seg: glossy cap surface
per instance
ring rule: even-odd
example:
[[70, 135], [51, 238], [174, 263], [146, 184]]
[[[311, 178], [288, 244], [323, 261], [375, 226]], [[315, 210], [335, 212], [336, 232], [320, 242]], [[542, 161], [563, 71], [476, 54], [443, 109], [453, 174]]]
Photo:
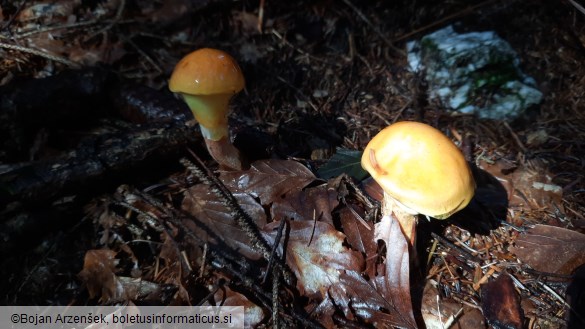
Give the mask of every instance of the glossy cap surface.
[[245, 82], [242, 72], [236, 61], [228, 54], [220, 50], [208, 48], [202, 48], [187, 55], [178, 62], [171, 76], [169, 83], [169, 89], [173, 92], [193, 95], [234, 94], [240, 91], [244, 88]]
[[422, 123], [405, 121], [396, 123], [383, 129], [370, 141], [365, 150], [361, 160], [362, 167], [370, 173], [388, 195], [407, 208], [421, 214], [441, 219], [446, 218], [465, 207], [473, 197], [475, 189], [475, 183], [470, 169], [462, 153], [452, 141], [437, 129]]

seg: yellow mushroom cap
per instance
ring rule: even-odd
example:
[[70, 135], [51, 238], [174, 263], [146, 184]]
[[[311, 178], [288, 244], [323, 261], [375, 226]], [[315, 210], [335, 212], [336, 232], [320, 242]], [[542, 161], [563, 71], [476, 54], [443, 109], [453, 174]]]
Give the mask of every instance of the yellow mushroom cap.
[[169, 87], [172, 92], [194, 95], [235, 94], [243, 89], [245, 84], [244, 78], [240, 68], [235, 60], [228, 54], [220, 50], [208, 48], [202, 48], [191, 53], [182, 58], [176, 66], [169, 81]]
[[446, 218], [465, 207], [473, 197], [475, 188], [475, 183], [470, 169], [462, 153], [452, 141], [437, 129], [422, 123], [405, 121], [392, 124], [381, 131], [368, 143], [361, 160], [362, 167], [369, 172], [380, 185], [385, 193], [407, 208], [421, 214], [441, 219]]

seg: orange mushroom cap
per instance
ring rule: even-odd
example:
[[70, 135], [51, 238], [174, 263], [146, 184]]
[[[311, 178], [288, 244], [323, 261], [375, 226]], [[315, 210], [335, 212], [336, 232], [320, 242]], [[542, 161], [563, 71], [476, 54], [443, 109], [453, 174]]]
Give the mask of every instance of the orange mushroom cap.
[[381, 131], [368, 143], [361, 160], [362, 167], [369, 172], [380, 185], [385, 193], [407, 209], [413, 212], [441, 219], [446, 218], [465, 207], [473, 197], [475, 189], [475, 183], [470, 168], [461, 152], [451, 140], [438, 130], [428, 125], [422, 123], [405, 121], [392, 124]]
[[220, 50], [208, 48], [203, 48], [193, 52], [182, 58], [176, 66], [169, 82], [169, 87], [172, 92], [195, 95], [234, 94], [242, 90], [246, 84], [241, 70], [236, 61], [228, 54]]

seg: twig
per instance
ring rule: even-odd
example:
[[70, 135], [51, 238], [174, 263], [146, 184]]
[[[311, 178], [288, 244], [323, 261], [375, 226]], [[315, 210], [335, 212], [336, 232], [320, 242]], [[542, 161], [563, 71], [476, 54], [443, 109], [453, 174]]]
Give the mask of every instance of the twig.
[[455, 322], [458, 318], [463, 312], [463, 308], [461, 308], [454, 314], [453, 314], [447, 318], [447, 321], [443, 324], [442, 324], [444, 329], [449, 329]]
[[292, 44], [287, 40], [277, 31], [273, 29], [271, 32], [274, 35], [286, 45], [293, 49], [295, 51], [299, 53], [304, 56], [308, 57], [314, 60], [330, 65], [334, 65], [335, 64], [327, 60], [322, 59], [314, 56], [309, 53], [302, 50]]
[[[243, 275], [228, 262], [224, 259], [211, 248], [211, 254], [226, 271], [231, 275], [239, 278], [238, 283], [242, 284], [247, 289], [257, 292], [256, 298], [268, 309], [272, 310], [272, 304], [270, 301], [271, 298], [258, 286], [252, 278]], [[303, 313], [301, 313], [293, 308], [289, 308], [286, 310], [291, 317], [300, 323], [301, 327], [310, 328], [323, 328], [320, 324], [311, 319]], [[293, 325], [289, 319], [284, 325], [287, 327], [293, 327]], [[278, 312], [285, 312], [284, 308], [279, 304]], [[193, 234], [189, 234], [189, 236], [196, 238]]]
[[537, 285], [538, 284], [548, 292], [563, 305], [570, 308], [571, 306], [567, 303], [565, 299], [563, 298], [555, 291], [547, 285], [544, 283], [540, 281], [536, 281]]
[[277, 233], [272, 247], [272, 251], [270, 257], [262, 282], [263, 284], [265, 283], [268, 276], [272, 267], [274, 260], [277, 256], [277, 252], [280, 240], [281, 240], [283, 231], [286, 225], [286, 220], [283, 219], [279, 225]]
[[136, 49], [136, 50], [141, 56], [145, 58], [147, 62], [149, 62], [158, 73], [162, 73], [163, 69], [143, 50], [135, 43], [130, 39], [132, 38], [127, 38], [122, 36], [123, 41], [126, 42]]
[[[267, 241], [262, 236], [259, 229], [254, 221], [241, 207], [236, 199], [220, 180], [212, 174], [209, 171], [203, 164], [201, 160], [193, 153], [192, 155], [198, 163], [193, 163], [186, 159], [179, 160], [189, 171], [200, 179], [204, 183], [210, 187], [212, 192], [222, 199], [225, 206], [229, 209], [237, 224], [247, 235], [255, 249], [260, 252], [265, 259], [269, 261], [271, 253], [271, 248]], [[294, 281], [294, 276], [291, 270], [284, 263], [274, 263], [282, 271], [283, 277], [288, 284], [292, 285]]]
[[344, 3], [349, 7], [357, 14], [359, 18], [363, 20], [378, 36], [388, 47], [396, 53], [400, 55], [405, 56], [405, 51], [396, 47], [389, 39], [385, 37], [381, 30], [377, 27], [367, 18], [363, 12], [356, 7], [353, 3], [348, 0], [343, 0]]
[[80, 68], [81, 66], [80, 64], [72, 61], [60, 56], [55, 55], [33, 48], [15, 45], [8, 44], [0, 41], [0, 48], [19, 51], [25, 53], [31, 54], [37, 56], [63, 64], [69, 66], [73, 68]]
[[431, 236], [435, 239], [437, 239], [440, 243], [445, 245], [450, 248], [456, 250], [462, 256], [478, 264], [482, 263], [480, 259], [466, 250], [454, 244], [445, 238], [433, 232], [432, 231]]
[[275, 271], [273, 275], [272, 296], [272, 326], [274, 329], [278, 329], [279, 327], [279, 314], [278, 310], [280, 309], [279, 297], [280, 285], [280, 273]]
[[523, 153], [527, 153], [528, 151], [517, 135], [506, 121], [503, 121], [503, 124], [505, 128], [509, 131], [518, 147], [520, 148]]
[[104, 23], [97, 20], [93, 20], [91, 21], [77, 22], [77, 23], [62, 25], [50, 26], [38, 29], [31, 29], [14, 35], [12, 39], [21, 39], [37, 34], [49, 32], [57, 30], [84, 27]]
[[464, 16], [476, 10], [477, 9], [490, 4], [500, 0], [488, 0], [473, 6], [464, 9], [460, 11], [450, 15], [432, 23], [405, 34], [399, 37], [392, 40], [392, 42], [397, 42], [411, 37], [419, 33], [426, 31], [442, 24], [450, 20]]
[[263, 28], [264, 14], [264, 10], [265, 0], [260, 0], [258, 12], [258, 17], [257, 28], [260, 33], [263, 33]]

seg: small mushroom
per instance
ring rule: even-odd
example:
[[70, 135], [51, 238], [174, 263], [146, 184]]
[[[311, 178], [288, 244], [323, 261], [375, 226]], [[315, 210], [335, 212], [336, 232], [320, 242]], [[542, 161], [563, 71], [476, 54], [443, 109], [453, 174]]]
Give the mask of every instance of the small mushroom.
[[222, 166], [233, 169], [239, 170], [243, 168], [240, 152], [231, 144], [228, 126], [229, 103], [232, 96], [242, 90], [245, 84], [242, 72], [236, 61], [228, 54], [220, 50], [205, 48], [195, 51], [187, 55], [178, 62], [171, 76], [169, 83], [169, 88], [172, 92], [180, 94], [191, 110], [195, 118], [199, 122], [202, 133], [211, 156]]
[[444, 219], [467, 206], [474, 194], [475, 184], [471, 170], [462, 153], [452, 141], [437, 129], [422, 123], [405, 121], [392, 124], [381, 131], [368, 143], [361, 160], [362, 166], [384, 190], [382, 214], [389, 217], [393, 212], [400, 224], [403, 232], [413, 246], [415, 241], [416, 214], [420, 214], [439, 219]]

